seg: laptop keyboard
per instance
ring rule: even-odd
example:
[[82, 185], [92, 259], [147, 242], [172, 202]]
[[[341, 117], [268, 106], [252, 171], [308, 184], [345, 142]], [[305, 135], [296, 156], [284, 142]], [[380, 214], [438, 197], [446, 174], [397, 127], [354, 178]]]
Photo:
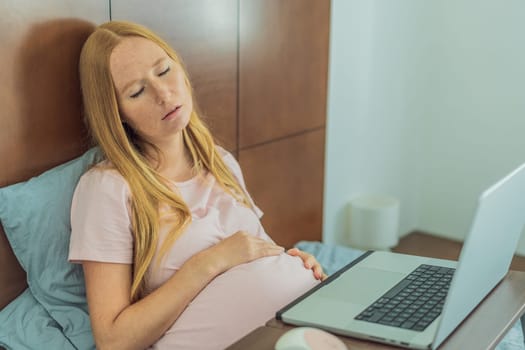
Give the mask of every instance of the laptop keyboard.
[[442, 310], [445, 298], [447, 294], [455, 269], [424, 264], [418, 267], [406, 277], [366, 309], [358, 315], [354, 319], [417, 331], [422, 331], [439, 316]]

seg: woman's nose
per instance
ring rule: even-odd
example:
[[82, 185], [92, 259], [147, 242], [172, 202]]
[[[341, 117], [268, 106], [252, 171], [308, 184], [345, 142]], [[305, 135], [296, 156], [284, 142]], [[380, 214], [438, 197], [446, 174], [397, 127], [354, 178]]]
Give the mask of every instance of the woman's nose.
[[158, 82], [154, 84], [152, 84], [154, 89], [155, 93], [156, 102], [159, 104], [163, 104], [167, 102], [169, 100], [171, 93], [168, 85], [162, 82]]

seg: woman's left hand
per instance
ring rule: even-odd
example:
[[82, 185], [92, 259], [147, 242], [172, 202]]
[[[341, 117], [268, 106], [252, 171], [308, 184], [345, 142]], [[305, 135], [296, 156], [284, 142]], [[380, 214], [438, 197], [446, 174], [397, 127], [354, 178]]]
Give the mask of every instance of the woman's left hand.
[[287, 249], [287, 253], [292, 256], [296, 256], [300, 257], [303, 261], [305, 268], [312, 270], [315, 278], [322, 281], [328, 277], [323, 271], [321, 266], [314, 256], [310, 254], [300, 250], [297, 248], [292, 248], [288, 250]]

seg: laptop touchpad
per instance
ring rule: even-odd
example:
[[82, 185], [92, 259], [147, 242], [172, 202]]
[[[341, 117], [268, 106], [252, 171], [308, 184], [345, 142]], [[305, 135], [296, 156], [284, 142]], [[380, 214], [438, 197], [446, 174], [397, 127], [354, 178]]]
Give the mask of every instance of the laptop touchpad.
[[320, 296], [326, 297], [335, 300], [340, 300], [356, 304], [363, 304], [367, 305], [378, 298], [385, 293], [406, 276], [406, 274], [383, 270], [356, 266], [355, 268], [349, 270], [333, 282], [329, 284], [330, 288], [321, 288], [318, 292]]

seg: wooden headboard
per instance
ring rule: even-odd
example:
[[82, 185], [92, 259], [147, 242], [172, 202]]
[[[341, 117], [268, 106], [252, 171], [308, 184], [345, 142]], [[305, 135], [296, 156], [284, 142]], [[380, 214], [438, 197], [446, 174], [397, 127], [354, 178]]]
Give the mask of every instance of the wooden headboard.
[[[134, 0], [45, 0], [27, 3], [9, 0], [1, 2], [0, 43], [2, 49], [0, 79], [0, 187], [26, 180], [56, 165], [80, 155], [89, 145], [81, 114], [81, 101], [77, 69], [78, 58], [81, 47], [94, 25], [111, 19], [136, 21], [151, 28], [165, 38], [180, 54], [188, 69], [200, 107], [219, 142], [239, 159], [249, 191], [265, 213], [263, 223], [267, 231], [280, 245], [291, 246], [300, 239], [321, 240], [326, 104], [330, 2], [326, 0], [168, 0], [149, 2]], [[25, 276], [9, 246], [4, 233], [0, 227], [0, 310], [26, 287]]]
[[[82, 44], [92, 30], [94, 24], [76, 19], [55, 19], [18, 27], [22, 32], [13, 32], [8, 21], [0, 24], [3, 53], [0, 58], [4, 83], [0, 84], [0, 100], [2, 107], [0, 115], [0, 187], [25, 180], [67, 160], [74, 158], [87, 148], [88, 144], [86, 132], [80, 114], [81, 99], [78, 75], [76, 65]], [[0, 309], [26, 288], [25, 275], [12, 253], [2, 228], [0, 226]], [[5, 38], [5, 33], [13, 33], [11, 37]]]

